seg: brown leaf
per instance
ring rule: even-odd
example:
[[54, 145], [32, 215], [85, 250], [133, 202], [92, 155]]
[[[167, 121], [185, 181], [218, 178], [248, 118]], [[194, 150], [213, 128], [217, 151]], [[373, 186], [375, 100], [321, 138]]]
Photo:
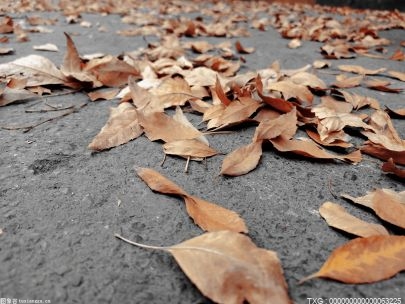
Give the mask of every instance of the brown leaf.
[[48, 44], [38, 45], [33, 46], [34, 51], [35, 50], [42, 51], [46, 51], [57, 52], [59, 51], [58, 47], [54, 44], [50, 43], [46, 43]]
[[160, 247], [148, 246], [132, 242], [116, 234], [115, 236], [133, 245], [150, 249], [164, 250], [170, 252], [186, 275], [205, 296], [218, 303], [240, 304], [245, 302], [254, 303], [269, 303], [288, 304], [292, 303], [288, 295], [288, 287], [285, 281], [281, 264], [275, 252], [257, 247], [247, 236], [229, 231], [219, 231], [217, 232], [210, 232], [170, 247]]
[[198, 159], [210, 157], [219, 153], [210, 147], [206, 144], [196, 139], [190, 139], [188, 140], [182, 140], [170, 142], [163, 145], [164, 152], [165, 154], [174, 155], [180, 156], [186, 158], [192, 157], [193, 158], [198, 158]]
[[278, 151], [283, 152], [292, 152], [296, 154], [311, 158], [324, 159], [337, 159], [354, 163], [360, 162], [362, 158], [360, 151], [357, 150], [349, 154], [345, 155], [338, 155], [332, 154], [321, 148], [317, 145], [311, 141], [305, 140], [288, 140], [282, 136], [278, 137], [270, 140], [273, 145]]
[[290, 77], [290, 80], [294, 83], [298, 85], [303, 85], [314, 89], [323, 90], [327, 89], [327, 87], [324, 81], [319, 78], [315, 75], [307, 72], [298, 72]]
[[48, 59], [44, 57], [37, 55], [31, 55], [24, 57], [20, 58], [8, 63], [0, 64], [0, 76], [10, 76], [14, 75], [18, 78], [24, 77], [28, 79], [27, 86], [35, 86], [57, 84], [61, 84], [65, 83], [66, 79], [62, 72]]
[[32, 98], [37, 97], [38, 95], [31, 92], [22, 88], [12, 88], [8, 86], [3, 87], [5, 88], [0, 88], [0, 106], [4, 106], [12, 103], [18, 101], [26, 100]]
[[326, 139], [326, 141], [321, 139], [319, 133], [312, 130], [307, 129], [306, 132], [309, 137], [317, 143], [323, 146], [330, 147], [335, 147], [348, 148], [354, 146], [350, 143], [349, 143], [343, 139], [334, 138], [333, 140], [329, 135]]
[[277, 91], [281, 92], [285, 100], [289, 100], [291, 98], [295, 98], [308, 104], [312, 104], [313, 99], [313, 95], [309, 89], [306, 86], [294, 83], [293, 81], [288, 80], [284, 80], [282, 81], [277, 82], [273, 83], [270, 83], [267, 88], [270, 90]]
[[217, 75], [218, 75], [214, 70], [204, 67], [199, 67], [191, 70], [185, 74], [185, 79], [190, 86], [212, 86], [216, 84]]
[[275, 138], [281, 135], [288, 139], [292, 138], [296, 134], [297, 128], [297, 112], [295, 106], [290, 112], [282, 115], [274, 119], [262, 121], [256, 129], [253, 141], [269, 139]]
[[392, 224], [405, 229], [405, 198], [402, 193], [398, 193], [384, 189], [378, 189], [362, 197], [354, 198], [348, 195], [342, 195], [344, 198], [372, 209], [380, 218]]
[[256, 83], [256, 86], [257, 92], [260, 97], [265, 103], [269, 105], [273, 108], [283, 113], [287, 113], [291, 111], [293, 108], [293, 104], [281, 98], [276, 98], [269, 96], [265, 96], [263, 93], [263, 86], [260, 75], [257, 75], [255, 83]]
[[392, 109], [387, 106], [386, 105], [386, 110], [388, 114], [392, 117], [403, 118], [405, 118], [405, 108], [397, 109]]
[[227, 209], [215, 204], [191, 195], [159, 173], [151, 169], [141, 168], [137, 170], [138, 176], [153, 190], [161, 193], [181, 196], [185, 200], [187, 212], [197, 225], [204, 230], [209, 231], [230, 230], [230, 231], [247, 233], [248, 231], [244, 222], [236, 212]]
[[390, 81], [385, 80], [371, 79], [372, 80], [367, 80], [365, 83], [366, 86], [371, 89], [380, 91], [384, 92], [393, 93], [399, 93], [403, 91], [403, 89], [399, 88], [393, 88], [387, 87], [391, 84]]
[[221, 169], [220, 174], [224, 175], [235, 176], [239, 176], [247, 173], [251, 171], [256, 168], [260, 160], [262, 153], [262, 140], [257, 140], [245, 146], [239, 148], [227, 155], [223, 161]]
[[216, 94], [219, 99], [225, 106], [229, 106], [230, 105], [232, 101], [230, 100], [229, 100], [224, 91], [219, 80], [218, 76], [216, 77], [215, 90]]
[[311, 278], [320, 277], [327, 278], [347, 283], [354, 284], [371, 283], [387, 279], [395, 275], [399, 272], [405, 270], [405, 236], [396, 236], [391, 235], [387, 236], [373, 236], [365, 238], [357, 238], [339, 247], [333, 251], [331, 255], [319, 271], [300, 281], [302, 282]]
[[106, 124], [99, 133], [87, 147], [92, 150], [100, 151], [121, 145], [140, 136], [143, 132], [138, 121], [138, 114], [135, 108], [130, 103], [122, 103], [116, 108], [111, 108], [110, 116]]
[[218, 129], [236, 125], [248, 120], [251, 115], [256, 112], [261, 105], [259, 102], [249, 97], [239, 97], [239, 99], [231, 102], [227, 107], [223, 108], [222, 113], [212, 120], [207, 124], [207, 128], [210, 129], [214, 128]]
[[397, 177], [405, 179], [405, 169], [402, 169], [396, 166], [392, 158], [391, 157], [388, 161], [383, 164], [382, 169], [383, 172], [390, 173], [396, 175]]
[[294, 38], [296, 39], [292, 39], [288, 44], [288, 47], [292, 49], [294, 49], [298, 48], [302, 46], [302, 43], [300, 39]]
[[341, 71], [364, 75], [373, 75], [380, 74], [385, 71], [386, 71], [386, 68], [382, 68], [374, 70], [371, 70], [358, 65], [339, 65], [338, 67]]
[[141, 113], [139, 113], [139, 120], [140, 124], [144, 129], [146, 136], [152, 141], [158, 140], [162, 140], [166, 142], [170, 142], [180, 140], [190, 139], [194, 139], [202, 136], [202, 133], [193, 127], [187, 126], [175, 120], [171, 117], [163, 113], [156, 112], [148, 115], [144, 115]]
[[397, 71], [391, 70], [387, 72], [390, 76], [397, 79], [405, 82], [405, 73]]
[[[140, 78], [140, 72], [134, 67], [125, 62], [114, 57], [110, 55], [102, 58], [93, 59], [86, 64], [83, 71], [92, 75], [101, 83], [106, 86], [113, 87], [119, 87], [125, 85], [128, 81], [128, 77], [133, 77]], [[97, 82], [93, 80], [96, 84], [98, 86]]]
[[367, 237], [375, 235], [388, 235], [388, 231], [381, 225], [366, 222], [350, 214], [341, 206], [337, 204], [330, 202], [325, 202], [319, 209], [320, 215], [325, 219], [329, 226], [339, 229], [351, 234], [362, 237]]
[[188, 195], [183, 189], [176, 184], [165, 177], [156, 171], [148, 168], [140, 168], [136, 170], [139, 177], [154, 191], [165, 194], [184, 196]]
[[322, 69], [327, 68], [331, 66], [331, 63], [326, 61], [319, 60], [315, 60], [313, 63], [313, 67], [317, 69]]
[[0, 49], [0, 55], [7, 55], [12, 54], [14, 53], [14, 49], [9, 47], [8, 48], [2, 47]]
[[241, 41], [236, 41], [235, 43], [235, 47], [238, 53], [243, 54], [249, 54], [254, 52], [256, 50], [252, 47], [247, 47], [241, 46], [243, 45], [239, 42]]
[[351, 88], [356, 87], [360, 85], [363, 79], [363, 76], [348, 77], [344, 74], [343, 74], [336, 76], [336, 82], [331, 85], [338, 88]]
[[394, 54], [388, 59], [399, 61], [404, 61], [405, 59], [405, 54], [402, 50], [398, 49], [394, 52]]
[[80, 57], [75, 45], [71, 37], [66, 33], [65, 33], [67, 45], [67, 49], [65, 54], [63, 63], [61, 67], [61, 71], [65, 76], [69, 78], [64, 84], [71, 87], [75, 88], [79, 88], [83, 86], [89, 85], [93, 87], [99, 87], [103, 84], [97, 80], [95, 76], [86, 71], [83, 70], [84, 64]]
[[401, 139], [399, 135], [394, 127], [392, 122], [389, 116], [386, 112], [380, 110], [376, 111], [371, 115], [368, 123], [372, 130], [373, 131], [362, 131], [362, 134], [368, 137], [368, 138], [373, 144], [377, 144], [382, 146], [389, 150], [399, 152], [405, 152], [405, 141]]
[[150, 94], [151, 93], [159, 97], [160, 102], [163, 106], [165, 108], [176, 106], [181, 106], [185, 104], [189, 100], [193, 97], [191, 89], [189, 85], [183, 78], [179, 77], [174, 78], [168, 78], [163, 81], [157, 88], [150, 90]]
[[405, 151], [399, 151], [391, 150], [387, 148], [382, 145], [378, 144], [368, 141], [366, 141], [361, 148], [361, 151], [364, 153], [386, 161], [391, 158], [393, 159], [395, 163], [402, 165], [405, 165]]
[[355, 93], [350, 93], [344, 90], [339, 90], [338, 92], [342, 94], [345, 100], [353, 106], [353, 109], [357, 110], [362, 108], [366, 106], [370, 106], [374, 109], [379, 110], [380, 108], [379, 102], [375, 99], [370, 97], [364, 96], [359, 95]]
[[97, 91], [89, 92], [88, 95], [91, 101], [95, 101], [101, 99], [107, 100], [111, 100], [115, 98], [119, 92], [119, 89], [113, 89], [109, 90]]

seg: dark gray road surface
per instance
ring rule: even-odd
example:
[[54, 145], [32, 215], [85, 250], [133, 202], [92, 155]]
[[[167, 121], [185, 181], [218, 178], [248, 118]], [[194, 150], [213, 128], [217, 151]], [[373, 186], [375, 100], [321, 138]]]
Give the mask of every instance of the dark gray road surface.
[[[143, 137], [122, 146], [97, 154], [90, 153], [87, 146], [107, 120], [109, 107], [117, 105], [118, 101], [101, 101], [88, 104], [79, 111], [61, 119], [43, 124], [28, 132], [0, 130], [0, 227], [3, 232], [0, 236], [0, 298], [51, 300], [56, 303], [209, 303], [185, 276], [169, 254], [132, 247], [113, 237], [116, 232], [136, 241], [153, 245], [172, 245], [202, 233], [187, 215], [181, 200], [153, 193], [135, 174], [133, 166], [155, 168], [195, 195], [220, 204], [241, 214], [247, 223], [251, 237], [258, 246], [277, 251], [282, 262], [292, 299], [297, 303], [308, 303], [307, 298], [330, 298], [400, 297], [405, 301], [405, 273], [399, 274], [392, 279], [369, 285], [349, 285], [317, 279], [298, 285], [300, 279], [318, 270], [334, 248], [352, 238], [328, 227], [317, 211], [322, 203], [329, 200], [340, 203], [356, 216], [372, 222], [379, 221], [370, 213], [332, 195], [344, 192], [358, 197], [375, 188], [389, 188], [397, 191], [404, 190], [403, 183], [381, 173], [381, 162], [368, 157], [357, 166], [336, 162], [318, 162], [277, 153], [271, 147], [266, 150], [257, 169], [245, 176], [233, 178], [217, 177], [224, 155], [207, 160], [207, 164], [192, 163], [188, 174], [183, 173], [185, 162], [181, 159], [169, 157], [162, 168], [160, 164], [163, 156], [161, 144], [151, 142]], [[50, 34], [30, 34], [31, 41], [24, 43], [8, 43], [17, 50], [14, 55], [0, 57], [3, 63], [35, 52], [31, 46], [49, 42], [55, 43], [61, 51], [57, 53], [40, 53], [58, 64], [62, 61], [65, 45], [63, 31], [80, 34], [73, 37], [81, 54], [101, 52], [117, 55], [146, 45], [143, 39], [116, 35], [115, 31], [123, 27], [119, 16], [83, 15], [83, 19], [92, 22], [93, 28], [83, 28], [76, 24], [68, 25], [59, 13], [52, 13], [59, 21]], [[283, 68], [298, 68], [322, 58], [318, 43], [305, 41], [302, 48], [291, 50], [274, 29], [263, 32], [251, 30], [252, 37], [240, 39], [245, 46], [255, 46], [257, 52], [246, 56], [245, 71], [267, 67], [277, 59]], [[1, 124], [28, 124], [49, 114], [29, 114], [24, 111], [37, 100], [0, 108]], [[250, 141], [254, 128], [243, 128], [234, 133], [209, 138], [212, 146], [226, 154]], [[369, 68], [385, 67], [404, 71], [404, 63], [360, 57], [353, 60], [334, 61], [331, 72], [339, 63], [359, 64]], [[383, 93], [360, 88], [353, 91], [376, 98], [383, 104], [403, 108], [405, 94]], [[89, 100], [83, 93], [45, 99], [53, 105], [80, 104]], [[392, 52], [404, 38], [404, 30], [394, 30], [381, 34], [394, 42], [387, 49]], [[405, 121], [393, 120], [401, 135], [405, 135]], [[331, 83], [335, 76], [323, 72], [320, 77]], [[110, 32], [99, 33], [97, 25], [104, 25]], [[190, 114], [189, 118], [195, 123], [202, 118]], [[397, 87], [404, 87], [403, 83], [395, 82]], [[206, 39], [218, 42], [222, 39]]]

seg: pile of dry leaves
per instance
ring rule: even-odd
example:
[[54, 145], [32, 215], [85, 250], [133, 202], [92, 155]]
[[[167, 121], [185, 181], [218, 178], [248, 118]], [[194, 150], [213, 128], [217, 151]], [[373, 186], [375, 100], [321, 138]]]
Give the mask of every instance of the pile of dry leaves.
[[[367, 11], [368, 19], [361, 18], [366, 13], [345, 8], [312, 7], [313, 14], [306, 13], [307, 6], [298, 5], [292, 6], [262, 2], [205, 3], [202, 7], [200, 2], [123, 1], [124, 5], [109, 1], [98, 3], [91, 1], [60, 1], [59, 7], [45, 1], [23, 2], [13, 8], [18, 11], [60, 9], [71, 22], [80, 22], [82, 12], [121, 13], [123, 22], [134, 26], [117, 34], [124, 35], [157, 35], [159, 42], [149, 43], [147, 47], [117, 57], [106, 55], [82, 58], [71, 37], [66, 33], [67, 45], [63, 65], [58, 67], [44, 56], [31, 55], [0, 65], [0, 106], [46, 94], [52, 94], [53, 89], [68, 88], [86, 93], [91, 100], [120, 98], [120, 104], [111, 110], [109, 120], [89, 145], [90, 150], [100, 151], [112, 148], [144, 135], [152, 141], [161, 141], [164, 155], [178, 156], [187, 160], [186, 172], [190, 161], [201, 161], [221, 153], [209, 143], [209, 134], [224, 134], [240, 124], [256, 127], [250, 144], [235, 149], [224, 158], [219, 174], [233, 177], [246, 174], [259, 166], [264, 144], [282, 153], [292, 153], [307, 158], [338, 161], [354, 164], [361, 162], [364, 153], [383, 160], [382, 171], [405, 179], [405, 142], [394, 127], [390, 117], [404, 118], [405, 109], [384, 109], [376, 99], [352, 93], [349, 89], [358, 86], [395, 94], [404, 91], [405, 71], [381, 68], [372, 70], [356, 65], [339, 65], [335, 83], [326, 84], [315, 71], [330, 68], [330, 61], [317, 61], [295, 70], [285, 70], [275, 61], [270, 67], [243, 73], [238, 72], [246, 57], [255, 49], [227, 41], [215, 45], [199, 38], [208, 36], [221, 37], [246, 37], [251, 29], [264, 31], [270, 26], [276, 28], [282, 36], [291, 40], [288, 47], [297, 48], [305, 40], [323, 42], [320, 52], [327, 59], [352, 58], [365, 55], [371, 58], [404, 61], [403, 41], [392, 55], [386, 53], [390, 41], [379, 36], [379, 30], [405, 29], [405, 15], [398, 12]], [[290, 303], [281, 265], [275, 252], [257, 248], [247, 235], [249, 229], [237, 213], [190, 194], [152, 169], [140, 168], [136, 173], [153, 191], [182, 197], [189, 215], [205, 234], [171, 247], [158, 248], [170, 252], [187, 275], [206, 296], [217, 302], [236, 303]], [[325, 277], [347, 283], [370, 283], [388, 278], [405, 269], [405, 236], [392, 235], [381, 225], [367, 223], [349, 214], [343, 207], [331, 202], [326, 202], [318, 209], [329, 225], [359, 237], [336, 249], [318, 272], [306, 278]], [[383, 221], [405, 229], [405, 194], [385, 189], [377, 189], [358, 199], [344, 194], [345, 199], [372, 209]], [[21, 42], [27, 30], [14, 24], [12, 18], [4, 16], [0, 23], [0, 33], [13, 33]], [[200, 114], [205, 127], [192, 125], [184, 111]], [[33, 26], [52, 24], [52, 19], [31, 19], [27, 21]], [[205, 17], [189, 18], [186, 13], [198, 12]], [[365, 140], [359, 147], [352, 139], [353, 135]], [[209, 274], [215, 268], [215, 281]], [[308, 136], [298, 137], [299, 130]], [[181, 37], [195, 37], [185, 41]], [[367, 115], [362, 108], [370, 108]], [[141, 247], [156, 248], [133, 243]]]

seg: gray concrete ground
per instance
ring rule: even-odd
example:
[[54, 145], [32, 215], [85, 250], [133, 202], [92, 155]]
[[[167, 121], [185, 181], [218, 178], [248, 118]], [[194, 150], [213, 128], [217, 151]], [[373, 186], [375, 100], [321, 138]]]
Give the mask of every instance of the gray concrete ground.
[[[370, 213], [332, 195], [344, 192], [358, 197], [375, 188], [388, 188], [398, 191], [403, 189], [404, 183], [383, 174], [380, 170], [381, 162], [368, 157], [357, 166], [336, 162], [318, 162], [277, 153], [271, 147], [266, 150], [257, 169], [247, 175], [235, 178], [217, 177], [224, 155], [209, 159], [206, 164], [192, 163], [188, 174], [183, 173], [185, 162], [181, 159], [169, 157], [162, 168], [160, 164], [163, 156], [161, 145], [142, 137], [119, 147], [93, 155], [86, 147], [107, 121], [109, 108], [119, 101], [90, 102], [76, 113], [41, 125], [28, 132], [0, 130], [0, 228], [4, 231], [0, 238], [0, 298], [9, 298], [49, 300], [53, 303], [209, 303], [185, 276], [169, 254], [132, 247], [113, 237], [118, 232], [133, 240], [152, 245], [172, 245], [202, 233], [187, 215], [181, 200], [153, 193], [135, 174], [133, 166], [155, 168], [195, 195], [220, 204], [241, 214], [249, 228], [251, 237], [258, 246], [275, 250], [281, 259], [291, 296], [295, 303], [308, 303], [307, 298], [349, 297], [354, 298], [376, 297], [405, 298], [405, 273], [400, 273], [391, 279], [373, 284], [352, 285], [317, 279], [298, 285], [298, 280], [318, 270], [334, 248], [348, 241], [351, 237], [328, 227], [317, 211], [320, 205], [328, 200], [340, 203], [356, 216], [374, 222], [379, 221]], [[83, 19], [107, 27], [110, 33], [99, 33], [96, 26], [87, 29], [74, 24], [68, 26], [59, 13], [51, 13], [60, 20], [51, 34], [30, 34], [31, 42], [8, 44], [16, 50], [14, 55], [0, 57], [2, 63], [33, 53], [32, 45], [54, 42], [61, 51], [57, 53], [40, 53], [58, 64], [62, 61], [65, 41], [63, 31], [80, 33], [73, 38], [81, 54], [101, 52], [117, 55], [146, 45], [140, 37], [124, 37], [114, 34], [117, 29], [124, 27], [119, 16], [83, 15]], [[279, 60], [283, 68], [297, 68], [322, 58], [317, 42], [304, 42], [303, 47], [295, 50], [285, 47], [289, 40], [282, 39], [273, 28], [263, 32], [251, 30], [252, 36], [239, 39], [247, 46], [254, 46], [257, 52], [246, 56], [245, 71], [266, 67], [275, 60]], [[27, 124], [51, 114], [24, 113], [37, 100], [25, 103], [13, 104], [0, 109], [1, 124]], [[250, 141], [254, 128], [245, 127], [232, 134], [212, 136], [209, 142], [219, 151], [227, 153]], [[359, 64], [369, 68], [385, 67], [404, 71], [404, 63], [360, 57], [353, 60], [334, 61], [332, 69], [339, 63]], [[353, 90], [376, 98], [383, 104], [403, 108], [404, 94], [389, 94], [360, 88]], [[67, 105], [87, 102], [88, 98], [81, 93], [46, 99], [49, 103]], [[403, 29], [381, 33], [394, 41], [388, 48], [391, 53], [404, 37]], [[405, 125], [403, 120], [394, 120], [395, 126], [404, 137]], [[320, 77], [331, 83], [334, 75], [319, 73]], [[200, 122], [200, 116], [187, 114], [192, 122]], [[397, 87], [404, 87], [404, 83], [394, 82]]]

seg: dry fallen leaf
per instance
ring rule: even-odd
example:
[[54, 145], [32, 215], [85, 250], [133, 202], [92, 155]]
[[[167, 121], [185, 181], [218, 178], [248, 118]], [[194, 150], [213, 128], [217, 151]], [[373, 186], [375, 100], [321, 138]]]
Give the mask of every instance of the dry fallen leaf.
[[256, 168], [258, 164], [262, 154], [262, 140], [258, 140], [251, 143], [245, 146], [239, 148], [227, 155], [223, 161], [221, 169], [220, 174], [224, 175], [235, 176], [239, 176], [247, 173], [251, 171]]
[[319, 60], [315, 60], [313, 63], [313, 67], [317, 69], [321, 69], [330, 67], [331, 65], [331, 63], [326, 61]]
[[392, 117], [401, 118], [405, 118], [405, 108], [397, 109], [392, 109], [387, 106], [386, 107], [386, 112]]
[[351, 88], [356, 87], [360, 85], [363, 79], [363, 78], [362, 74], [361, 76], [348, 77], [344, 74], [343, 74], [336, 76], [336, 82], [335, 82], [331, 85], [338, 88]]
[[[401, 139], [392, 122], [389, 116], [386, 112], [380, 110], [376, 111], [371, 115], [368, 123], [372, 131], [368, 130], [362, 131], [362, 134], [366, 136], [370, 141], [365, 143], [362, 149], [364, 152], [386, 160], [387, 158], [381, 158], [382, 155], [378, 155], [378, 151], [381, 147], [386, 150], [386, 155], [389, 155], [390, 152], [400, 154], [398, 155], [404, 154], [405, 158], [405, 141]], [[372, 150], [373, 148], [378, 150], [375, 154]], [[397, 157], [392, 156], [396, 162], [398, 162]], [[398, 163], [404, 164], [402, 161]]]
[[300, 39], [294, 38], [296, 39], [292, 39], [288, 44], [288, 47], [292, 49], [294, 49], [298, 48], [302, 46], [302, 43]]
[[116, 108], [111, 108], [110, 116], [106, 124], [88, 146], [89, 149], [99, 151], [107, 149], [121, 145], [140, 136], [143, 132], [138, 121], [138, 114], [135, 108], [129, 103], [122, 103]]
[[218, 152], [207, 145], [207, 144], [196, 139], [189, 139], [187, 140], [181, 140], [169, 142], [163, 145], [164, 153], [170, 155], [175, 155], [183, 157], [187, 159], [188, 158], [196, 159], [200, 160], [204, 158], [210, 157], [218, 154]]
[[172, 117], [160, 112], [156, 112], [148, 115], [144, 115], [141, 113], [139, 113], [139, 120], [140, 124], [144, 129], [146, 136], [152, 141], [158, 140], [162, 140], [165, 142], [170, 142], [180, 140], [193, 139], [201, 137], [203, 134], [194, 127], [185, 124], [181, 122], [177, 121]]
[[398, 49], [394, 52], [394, 54], [388, 59], [399, 61], [404, 61], [405, 59], [405, 54], [402, 50]]
[[301, 280], [301, 282], [317, 277], [327, 278], [346, 283], [354, 284], [371, 283], [387, 279], [395, 275], [399, 272], [405, 270], [405, 236], [396, 236], [390, 235], [388, 236], [373, 236], [365, 238], [357, 238], [335, 249], [319, 271]]
[[384, 80], [375, 79], [371, 79], [366, 81], [365, 80], [365, 85], [369, 88], [375, 90], [391, 93], [399, 93], [403, 91], [403, 89], [401, 88], [392, 88], [388, 86], [392, 83], [390, 81]]
[[387, 73], [392, 77], [405, 82], [405, 73], [403, 72], [391, 70], [390, 69]]
[[305, 86], [300, 84], [297, 84], [292, 81], [288, 80], [285, 80], [277, 82], [273, 83], [270, 83], [266, 88], [272, 91], [277, 91], [281, 92], [285, 100], [289, 100], [291, 98], [295, 98], [307, 104], [312, 104], [313, 99], [313, 95], [309, 89]]
[[291, 303], [288, 294], [288, 287], [285, 281], [281, 264], [275, 252], [257, 247], [247, 236], [229, 231], [220, 231], [216, 232], [210, 232], [170, 247], [157, 247], [144, 245], [130, 241], [118, 235], [117, 237], [133, 245], [149, 249], [163, 250], [171, 253], [181, 268], [187, 276], [205, 296], [218, 303], [242, 304], [246, 302], [254, 304], [271, 303], [286, 304]]
[[366, 195], [367, 196], [355, 198], [349, 195], [342, 195], [342, 197], [361, 205], [365, 206], [372, 209], [380, 218], [392, 224], [405, 229], [405, 198], [401, 196], [401, 193], [397, 193], [385, 190], [386, 189], [378, 189], [373, 192]]
[[14, 102], [25, 100], [32, 98], [39, 96], [38, 95], [31, 92], [31, 91], [24, 89], [25, 86], [28, 80], [24, 79], [23, 84], [22, 86], [18, 85], [19, 86], [14, 86], [12, 85], [13, 81], [13, 79], [11, 79], [8, 84], [3, 87], [3, 84], [0, 83], [0, 106], [4, 106], [10, 104]]
[[185, 201], [187, 212], [197, 225], [202, 229], [206, 231], [213, 231], [228, 230], [236, 232], [242, 232], [247, 233], [248, 231], [244, 222], [237, 213], [210, 202], [204, 200], [189, 194], [177, 185], [166, 178], [156, 171], [146, 168], [140, 168], [136, 170], [138, 175], [152, 190], [162, 193], [181, 196]]
[[388, 235], [388, 231], [381, 225], [366, 222], [350, 214], [341, 206], [337, 204], [330, 202], [325, 202], [319, 209], [320, 215], [325, 219], [329, 226], [339, 229], [351, 234], [362, 237], [367, 237], [375, 235]]
[[386, 68], [382, 68], [374, 70], [371, 70], [358, 65], [340, 65], [339, 64], [338, 69], [345, 72], [349, 72], [364, 75], [373, 75], [380, 74], [385, 71], [386, 71]]
[[36, 86], [56, 84], [65, 84], [66, 79], [62, 72], [48, 59], [44, 57], [37, 55], [31, 55], [24, 57], [20, 58], [8, 63], [0, 64], [0, 76], [6, 77], [7, 76], [14, 76], [19, 78], [23, 77], [28, 79], [27, 86]]
[[8, 55], [14, 53], [14, 49], [12, 48], [7, 48], [1, 47], [0, 50], [0, 55]]
[[255, 82], [258, 95], [263, 101], [264, 102], [269, 105], [273, 108], [283, 113], [287, 113], [291, 111], [293, 109], [293, 105], [292, 103], [285, 100], [286, 99], [271, 97], [273, 96], [267, 96], [263, 94], [263, 86], [260, 75], [257, 75]]
[[58, 47], [55, 44], [49, 43], [42, 45], [37, 45], [33, 46], [34, 51], [35, 50], [42, 51], [46, 51], [57, 52], [59, 51]]
[[405, 179], [405, 167], [404, 169], [397, 167], [392, 158], [391, 157], [388, 161], [383, 164], [382, 169], [383, 172], [390, 173], [395, 175], [400, 178]]
[[357, 150], [353, 152], [346, 155], [340, 155], [332, 154], [323, 149], [317, 145], [313, 142], [308, 140], [300, 140], [288, 139], [283, 136], [278, 137], [270, 140], [270, 141], [277, 150], [281, 152], [290, 152], [307, 157], [311, 158], [324, 159], [338, 159], [343, 161], [347, 161], [352, 163], [356, 163], [360, 162], [362, 158], [360, 151]]
[[241, 46], [243, 45], [239, 42], [241, 41], [236, 41], [235, 43], [235, 47], [238, 53], [243, 54], [249, 54], [254, 52], [256, 50], [252, 47], [247, 47]]
[[239, 97], [239, 99], [231, 102], [227, 107], [223, 108], [221, 113], [218, 112], [216, 117], [208, 122], [207, 129], [211, 129], [215, 128], [218, 129], [236, 125], [244, 122], [248, 120], [250, 116], [256, 112], [259, 107], [261, 107], [261, 103], [249, 97]]
[[109, 100], [116, 98], [117, 98], [117, 94], [119, 93], [119, 89], [109, 89], [111, 90], [95, 91], [89, 92], [88, 95], [91, 101], [95, 101], [100, 99]]

